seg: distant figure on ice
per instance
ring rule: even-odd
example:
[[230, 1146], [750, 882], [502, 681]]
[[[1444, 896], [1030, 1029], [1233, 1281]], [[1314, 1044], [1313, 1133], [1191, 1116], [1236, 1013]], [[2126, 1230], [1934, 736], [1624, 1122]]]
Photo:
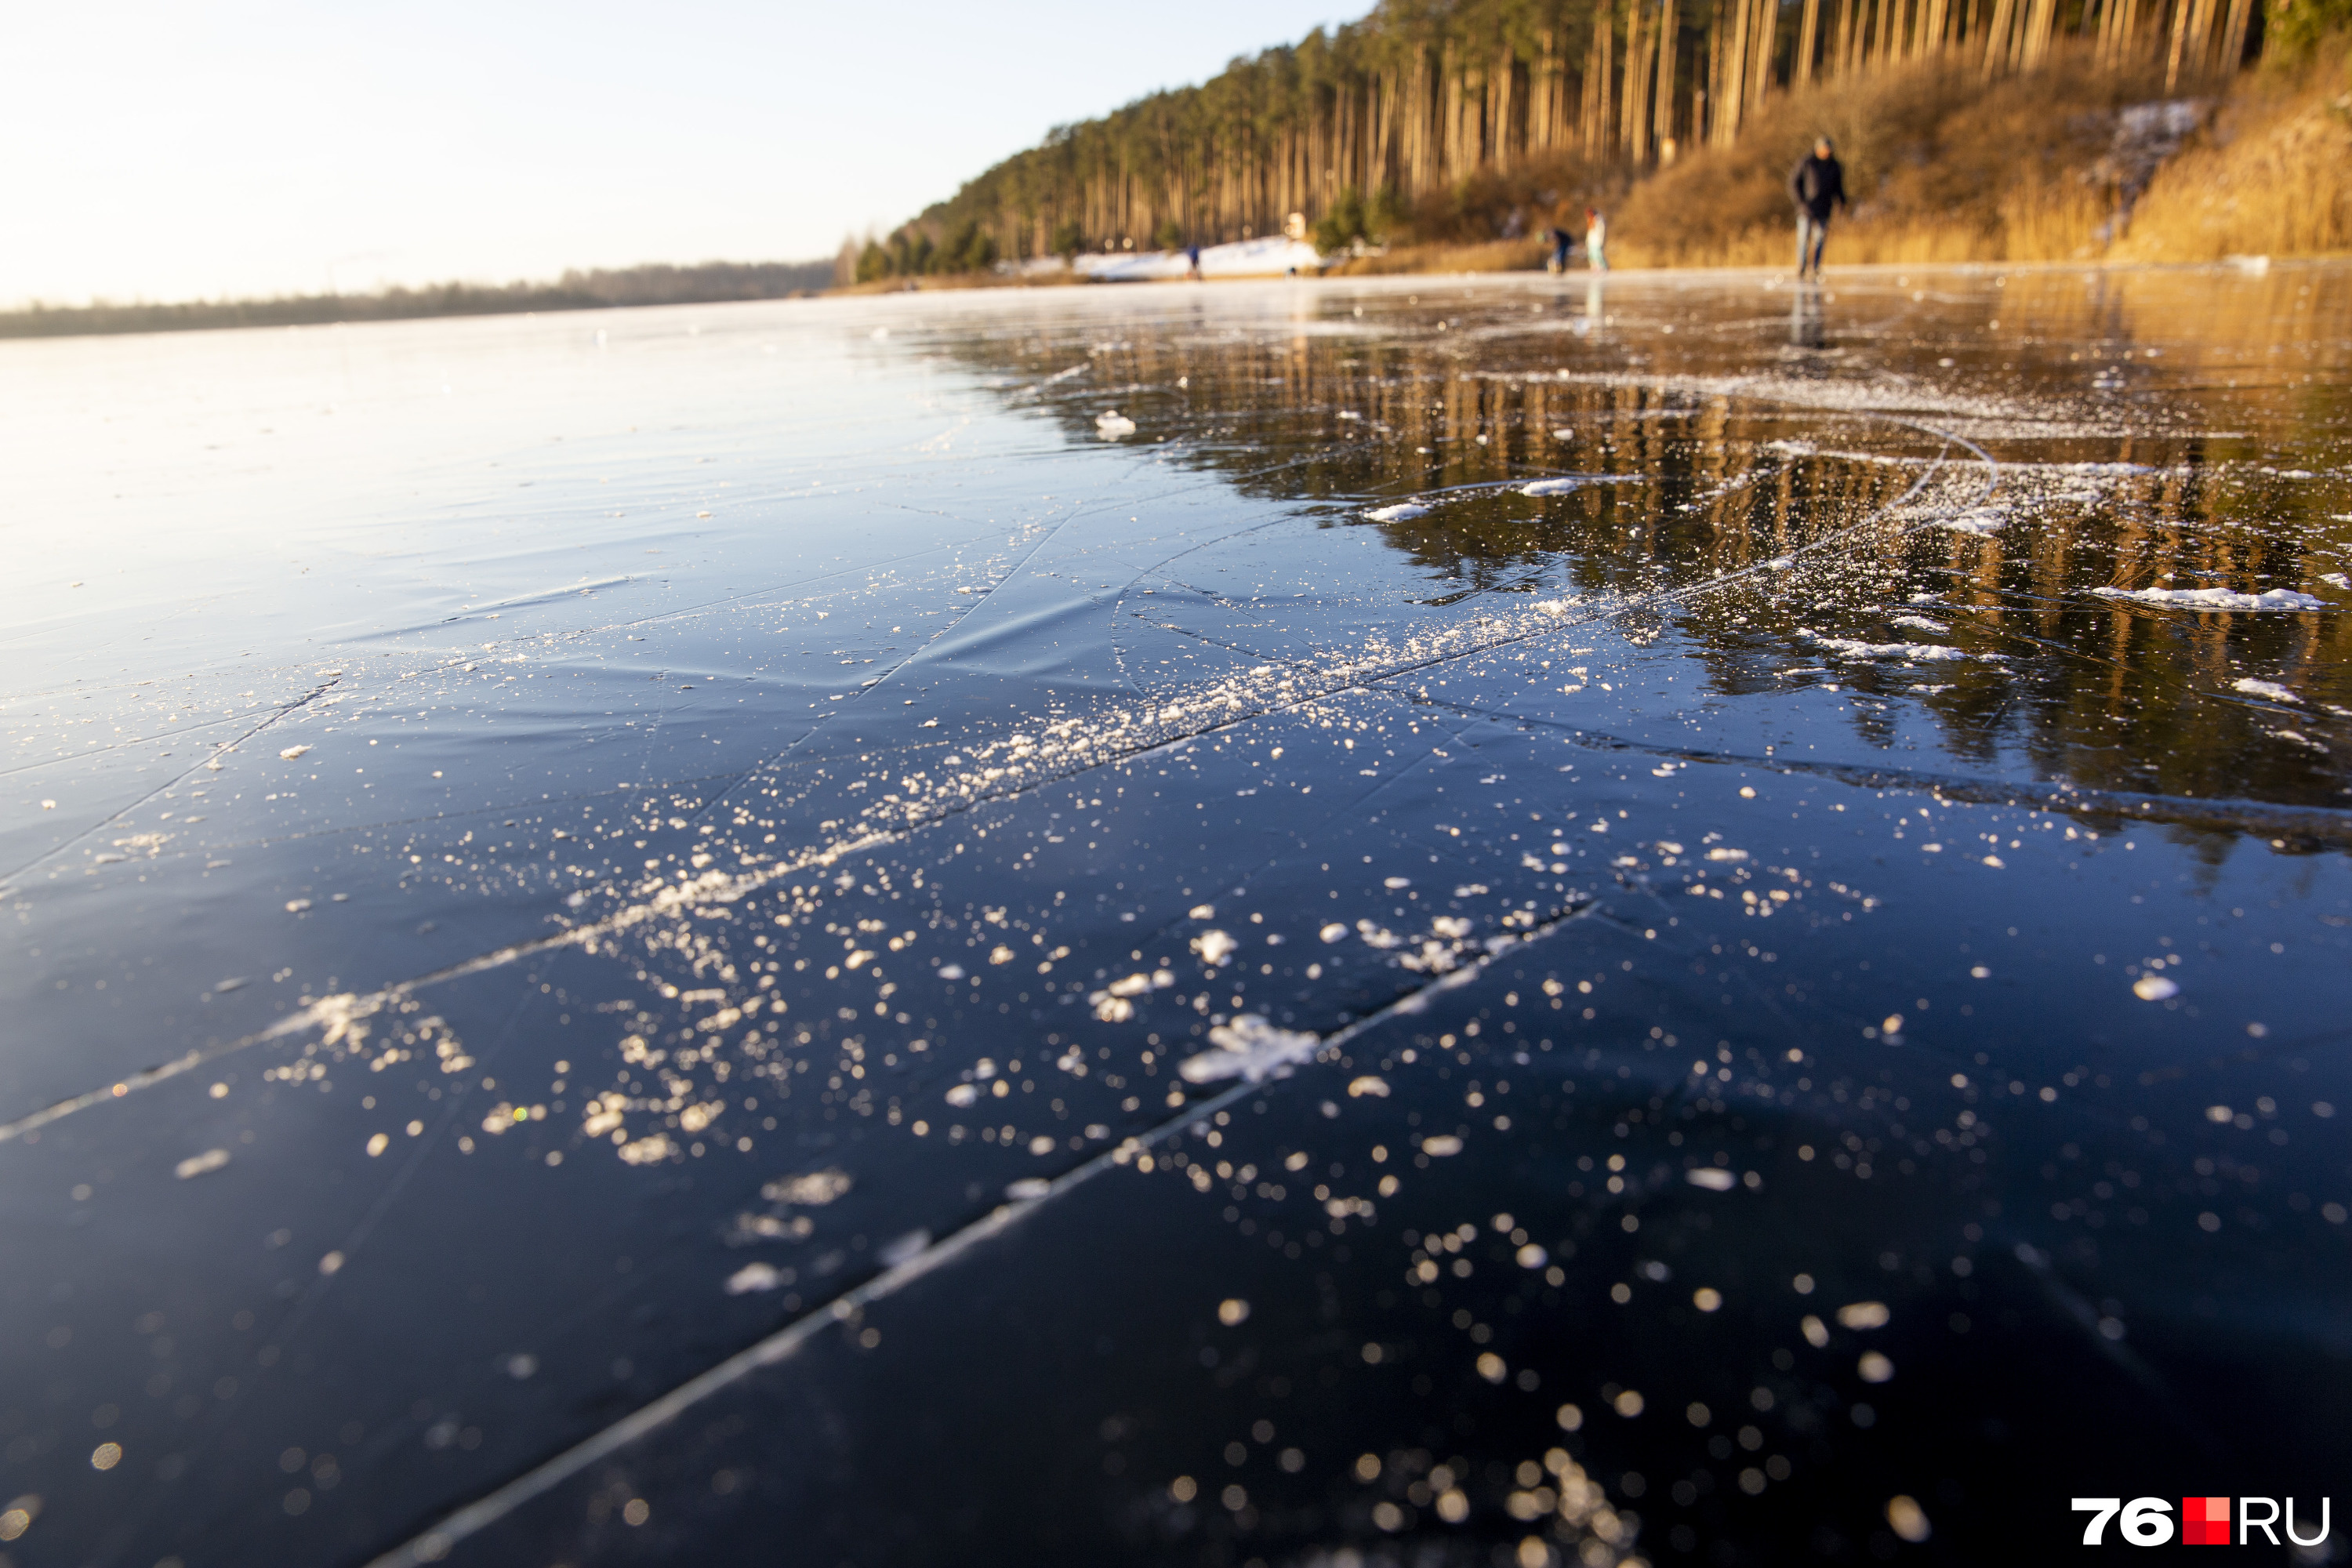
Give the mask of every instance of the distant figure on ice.
[[1568, 268], [1573, 244], [1572, 237], [1564, 227], [1555, 226], [1549, 231], [1553, 247], [1553, 254], [1548, 265], [1548, 270], [1556, 274], [1564, 273]]
[[1790, 178], [1790, 189], [1797, 207], [1797, 276], [1819, 279], [1822, 251], [1833, 206], [1850, 205], [1843, 183], [1843, 170], [1828, 136], [1818, 137], [1811, 153], [1796, 166]]
[[1197, 242], [1187, 247], [1188, 270], [1186, 275], [1189, 280], [1202, 280], [1200, 260], [1201, 251]]
[[1607, 231], [1607, 219], [1598, 209], [1588, 207], [1586, 211], [1586, 228], [1585, 246], [1589, 269], [1598, 271], [1609, 270], [1605, 248]]

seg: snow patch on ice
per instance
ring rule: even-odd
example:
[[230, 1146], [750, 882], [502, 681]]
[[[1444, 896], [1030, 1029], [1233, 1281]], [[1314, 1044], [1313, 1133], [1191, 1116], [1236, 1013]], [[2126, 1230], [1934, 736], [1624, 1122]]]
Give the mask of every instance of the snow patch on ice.
[[[1198, 264], [1202, 277], [1260, 277], [1295, 272], [1307, 276], [1318, 275], [1324, 259], [1312, 245], [1279, 236], [1265, 237], [1202, 247]], [[1187, 277], [1191, 264], [1185, 251], [1171, 250], [1077, 256], [1072, 268], [1079, 276], [1107, 282], [1178, 280]]]
[[2094, 595], [2156, 605], [2213, 611], [2306, 611], [2325, 608], [2323, 602], [2314, 596], [2285, 589], [2274, 589], [2253, 595], [2219, 588], [2184, 589], [2127, 589], [2105, 585], [2092, 590]]
[[1997, 533], [2006, 525], [2007, 518], [1998, 510], [1979, 510], [1937, 520], [1937, 525], [1950, 531], [1988, 538]]
[[1898, 658], [1934, 661], [1962, 659], [1970, 657], [1963, 650], [1944, 645], [1899, 643], [1879, 644], [1850, 639], [1831, 637], [1806, 631], [1806, 637], [1818, 647], [1846, 657], [1857, 658]]

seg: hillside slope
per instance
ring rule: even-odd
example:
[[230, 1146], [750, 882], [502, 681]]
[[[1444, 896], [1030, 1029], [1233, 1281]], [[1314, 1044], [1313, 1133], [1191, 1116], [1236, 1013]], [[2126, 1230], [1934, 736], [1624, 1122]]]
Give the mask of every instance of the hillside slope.
[[1616, 214], [1612, 243], [1620, 266], [1780, 262], [1790, 226], [1784, 175], [1818, 132], [1838, 141], [1856, 201], [1833, 242], [1836, 260], [1904, 262], [2205, 257], [2236, 251], [2313, 252], [2347, 243], [2344, 32], [2352, 0], [1385, 0], [1363, 21], [1243, 60], [1202, 86], [1158, 94], [1076, 127], [992, 168], [856, 258], [859, 280], [983, 271], [1002, 261], [1217, 243], [1303, 225], [1327, 252], [1362, 240], [1408, 252], [1358, 268], [1532, 265], [1549, 226], [1580, 229], [1588, 201]]

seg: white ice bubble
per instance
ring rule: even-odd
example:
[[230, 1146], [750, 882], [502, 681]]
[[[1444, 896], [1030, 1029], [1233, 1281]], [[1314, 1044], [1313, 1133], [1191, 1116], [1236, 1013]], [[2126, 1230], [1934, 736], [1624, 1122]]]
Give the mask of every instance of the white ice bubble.
[[877, 1261], [886, 1268], [896, 1268], [914, 1258], [929, 1247], [932, 1238], [929, 1229], [917, 1229], [906, 1233], [885, 1243], [877, 1252]]
[[174, 1173], [177, 1179], [186, 1181], [223, 1169], [231, 1162], [231, 1155], [226, 1149], [215, 1148], [182, 1160], [175, 1164]]
[[791, 1273], [762, 1262], [753, 1262], [745, 1266], [728, 1278], [724, 1286], [726, 1293], [731, 1296], [770, 1291], [790, 1282], [793, 1277]]

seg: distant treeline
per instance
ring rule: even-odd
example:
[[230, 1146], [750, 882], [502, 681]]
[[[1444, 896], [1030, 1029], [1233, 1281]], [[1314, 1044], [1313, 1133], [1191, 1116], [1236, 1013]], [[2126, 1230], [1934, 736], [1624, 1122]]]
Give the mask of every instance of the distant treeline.
[[329, 294], [158, 304], [99, 302], [88, 306], [52, 308], [38, 304], [0, 314], [0, 338], [20, 338], [299, 325], [779, 299], [822, 290], [835, 283], [835, 261], [829, 259], [804, 262], [661, 264], [614, 269], [569, 270], [552, 284], [519, 282], [500, 286], [451, 283], [362, 294]]

